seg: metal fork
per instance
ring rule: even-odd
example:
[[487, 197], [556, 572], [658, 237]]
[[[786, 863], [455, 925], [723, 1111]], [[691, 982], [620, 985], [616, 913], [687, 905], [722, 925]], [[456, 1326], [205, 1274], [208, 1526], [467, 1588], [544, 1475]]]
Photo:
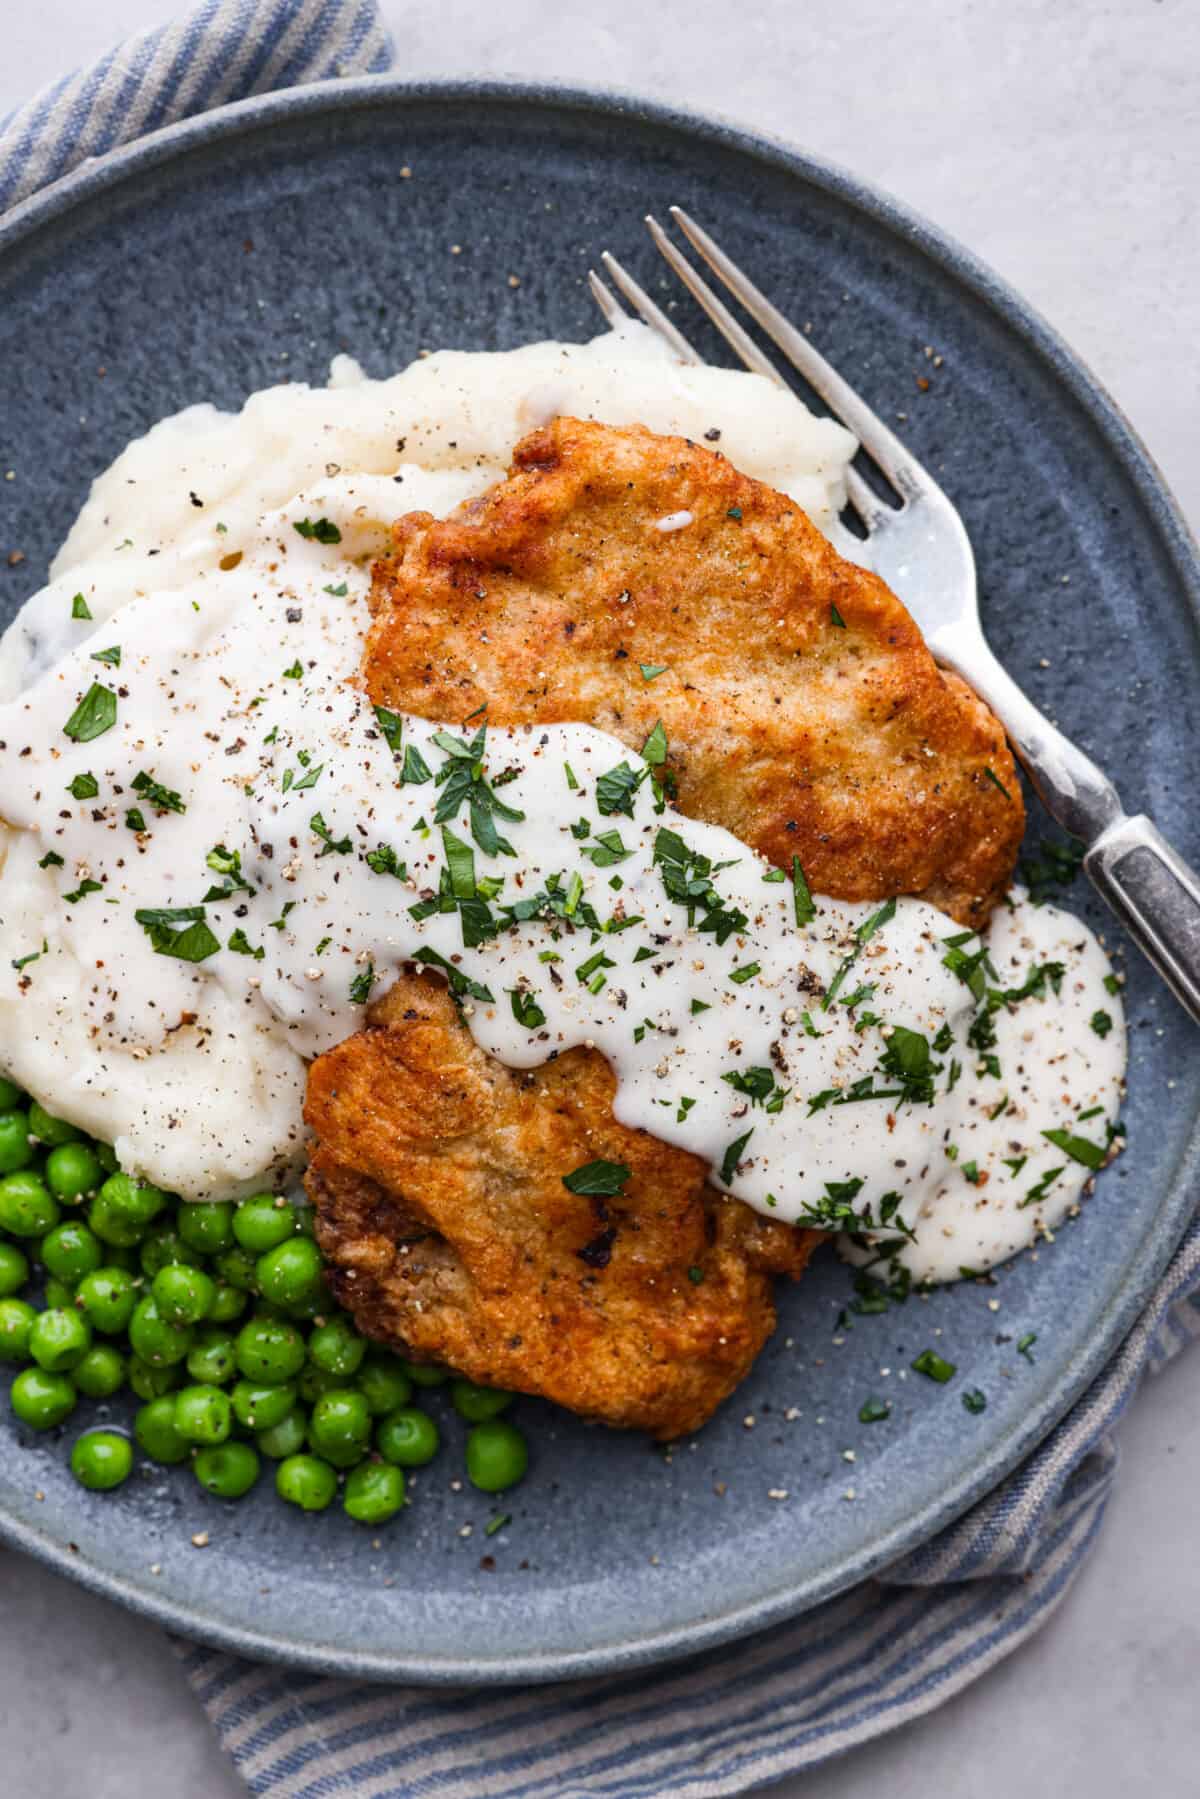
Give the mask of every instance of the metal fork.
[[[983, 636], [978, 610], [975, 562], [963, 521], [946, 494], [869, 406], [693, 219], [678, 207], [669, 209], [674, 222], [714, 273], [858, 441], [900, 498], [898, 506], [883, 502], [853, 466], [847, 472], [848, 499], [868, 534], [875, 568], [906, 603], [935, 657], [969, 683], [999, 719], [1049, 814], [1086, 847], [1083, 865], [1091, 880], [1193, 1019], [1200, 1023], [1200, 880], [1145, 815], [1128, 816], [1114, 787], [1098, 766], [1038, 710], [998, 662]], [[786, 388], [790, 385], [702, 276], [651, 216], [646, 221], [654, 244], [747, 368]], [[620, 263], [605, 251], [602, 262], [613, 283], [643, 321], [658, 333], [683, 362], [699, 365], [703, 359]], [[628, 317], [611, 288], [592, 270], [591, 291], [610, 325]]]

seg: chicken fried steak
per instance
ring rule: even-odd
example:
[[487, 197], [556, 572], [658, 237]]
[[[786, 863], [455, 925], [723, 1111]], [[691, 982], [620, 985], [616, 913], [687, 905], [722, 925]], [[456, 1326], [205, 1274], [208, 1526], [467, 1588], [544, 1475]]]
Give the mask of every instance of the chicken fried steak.
[[[769, 1219], [707, 1186], [705, 1162], [613, 1119], [614, 1075], [599, 1054], [575, 1049], [533, 1071], [509, 1070], [476, 1046], [449, 993], [435, 976], [404, 975], [371, 1011], [367, 1028], [316, 1060], [311, 1070], [305, 1114], [319, 1141], [307, 1179], [334, 1291], [366, 1334], [405, 1345], [415, 1357], [445, 1362], [478, 1383], [538, 1393], [594, 1418], [672, 1438], [697, 1428], [744, 1377], [775, 1324], [772, 1275], [800, 1275], [818, 1236]], [[563, 1185], [563, 1174], [600, 1157], [625, 1164], [633, 1172], [620, 1198], [579, 1197]]]
[[[561, 418], [518, 444], [510, 477], [445, 523], [414, 513], [395, 526], [396, 554], [376, 568], [364, 679], [375, 704], [457, 723], [486, 706], [491, 724], [590, 722], [637, 748], [662, 718], [681, 811], [723, 825], [786, 869], [799, 857], [814, 891], [853, 900], [914, 893], [978, 927], [1009, 882], [1024, 822], [1015, 770], [999, 724], [959, 680], [938, 670], [910, 616], [880, 580], [842, 559], [792, 502], [688, 441]], [[816, 1240], [709, 1188], [703, 1162], [613, 1118], [614, 1076], [599, 1052], [576, 1048], [532, 1072], [510, 1071], [476, 1047], [448, 992], [431, 976], [405, 975], [372, 1010], [365, 1029], [312, 1064], [305, 1115], [318, 1140], [307, 1180], [336, 1294], [367, 1333], [453, 1367], [477, 1382], [542, 1394], [591, 1417], [671, 1437], [698, 1427], [744, 1376], [773, 1327], [772, 1275], [801, 1273]], [[563, 1174], [601, 1157], [633, 1170], [622, 1197], [597, 1202], [568, 1192]]]

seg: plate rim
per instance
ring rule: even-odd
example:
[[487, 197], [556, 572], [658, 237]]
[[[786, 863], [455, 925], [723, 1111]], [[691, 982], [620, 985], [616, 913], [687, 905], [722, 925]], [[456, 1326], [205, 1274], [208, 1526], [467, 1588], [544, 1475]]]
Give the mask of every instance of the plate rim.
[[[679, 107], [616, 89], [510, 79], [409, 80], [387, 74], [331, 80], [249, 97], [168, 125], [85, 163], [0, 216], [0, 257], [30, 243], [41, 230], [144, 172], [169, 164], [198, 147], [292, 117], [467, 101], [618, 115], [744, 154], [833, 197], [901, 238], [1003, 322], [1068, 390], [1137, 494], [1185, 600], [1200, 626], [1200, 549], [1164, 477], [1144, 443], [1101, 381], [1019, 292], [949, 234], [842, 166], [716, 113]], [[382, 1655], [272, 1634], [225, 1622], [117, 1573], [86, 1563], [33, 1520], [0, 1506], [0, 1539], [81, 1584], [197, 1641], [257, 1659], [376, 1680], [459, 1685], [541, 1683], [673, 1662], [791, 1619], [870, 1576], [961, 1516], [1049, 1435], [1126, 1339], [1186, 1231], [1200, 1179], [1200, 1114], [1179, 1158], [1162, 1208], [1097, 1318], [1087, 1347], [1068, 1360], [1037, 1402], [1035, 1422], [1009, 1429], [956, 1482], [869, 1546], [772, 1592], [655, 1633], [567, 1652], [560, 1650], [494, 1659]]]

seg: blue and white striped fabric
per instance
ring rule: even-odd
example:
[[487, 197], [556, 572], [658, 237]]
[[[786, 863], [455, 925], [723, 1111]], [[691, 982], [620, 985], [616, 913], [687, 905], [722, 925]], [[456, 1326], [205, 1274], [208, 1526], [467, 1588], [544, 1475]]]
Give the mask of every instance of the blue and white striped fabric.
[[[1037, 1453], [963, 1520], [874, 1580], [785, 1626], [675, 1668], [525, 1690], [385, 1688], [265, 1667], [194, 1645], [177, 1645], [190, 1681], [252, 1793], [285, 1799], [706, 1799], [739, 1794], [808, 1767], [929, 1711], [982, 1674], [1040, 1627], [1070, 1587], [1101, 1525], [1117, 1459], [1110, 1433], [1140, 1380], [1200, 1335], [1200, 1228], [1197, 1224], [1181, 1247], [1148, 1310], [1114, 1361]], [[208, 0], [179, 22], [141, 34], [87, 70], [65, 78], [0, 125], [0, 211], [61, 176], [78, 163], [165, 123], [254, 92], [391, 66], [391, 49], [373, 0]]]

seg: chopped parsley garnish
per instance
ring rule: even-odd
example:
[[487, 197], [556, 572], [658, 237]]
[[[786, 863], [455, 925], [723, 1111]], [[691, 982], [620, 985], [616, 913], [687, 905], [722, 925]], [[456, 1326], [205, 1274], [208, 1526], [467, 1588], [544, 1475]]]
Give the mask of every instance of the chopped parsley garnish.
[[935, 1351], [927, 1347], [910, 1363], [913, 1370], [940, 1384], [946, 1384], [957, 1371], [956, 1365], [946, 1360]]
[[545, 1024], [545, 1014], [533, 993], [521, 988], [514, 988], [509, 990], [512, 1014], [517, 1023], [527, 1030], [536, 1030]]
[[63, 726], [64, 734], [80, 743], [91, 741], [110, 730], [117, 721], [117, 696], [113, 691], [94, 682], [84, 697]]
[[822, 1002], [822, 1008], [827, 1011], [832, 1004], [846, 977], [862, 949], [880, 929], [895, 916], [897, 903], [894, 897], [889, 899], [860, 925], [855, 932], [856, 944], [840, 965]]
[[981, 944], [977, 951], [968, 954], [962, 946], [979, 934], [968, 929], [942, 940], [948, 952], [943, 959], [943, 965], [968, 987], [977, 1003], [981, 1003], [985, 995], [988, 975], [996, 979], [996, 972], [990, 960], [986, 944]]
[[674, 830], [664, 827], [656, 832], [653, 859], [660, 872], [667, 895], [672, 900], [687, 907], [689, 926], [696, 924], [697, 910], [702, 913], [697, 928], [702, 932], [711, 932], [719, 945], [747, 924], [747, 915], [740, 910], [727, 907], [713, 884], [711, 877], [724, 865], [713, 865], [709, 858], [691, 849]]
[[68, 903], [75, 904], [91, 893], [102, 891], [102, 884], [89, 878], [83, 880], [78, 888], [72, 892], [64, 894], [64, 898]]
[[693, 998], [690, 1003], [691, 1016], [695, 1016], [705, 1011], [711, 1009], [710, 1003]]
[[987, 1401], [985, 1394], [978, 1388], [965, 1390], [961, 1396], [964, 1408], [973, 1415], [978, 1415], [986, 1409]]
[[732, 506], [727, 509], [726, 516], [735, 521], [740, 521], [743, 515], [740, 507], [736, 506]]
[[731, 970], [728, 978], [732, 982], [739, 985], [744, 984], [750, 980], [761, 971], [761, 965], [756, 961]]
[[1033, 904], [1041, 904], [1052, 890], [1070, 885], [1082, 864], [1086, 848], [1082, 843], [1070, 839], [1057, 842], [1043, 842], [1035, 855], [1022, 860], [1019, 867], [1020, 878], [1028, 888]]
[[901, 1090], [897, 1097], [911, 1102], [932, 1104], [934, 1096], [934, 1078], [941, 1066], [933, 1061], [929, 1042], [923, 1034], [901, 1026], [894, 1026], [891, 1031], [879, 1063], [880, 1070], [890, 1079], [901, 1082]]
[[846, 629], [845, 621], [836, 604], [831, 601], [830, 606], [830, 614], [831, 624], [838, 629]]
[[704, 1272], [702, 1268], [696, 1265], [690, 1265], [687, 1271], [688, 1278], [691, 1283], [695, 1285], [703, 1284], [704, 1279]]
[[564, 761], [563, 765], [565, 778], [569, 789], [573, 791], [577, 791], [580, 785], [569, 762]]
[[46, 953], [48, 949], [48, 942], [44, 938], [40, 951], [31, 952], [23, 957], [12, 959], [11, 965], [14, 970], [19, 972]]
[[1120, 992], [1120, 979], [1114, 974], [1110, 973], [1104, 977], [1103, 984], [1106, 990], [1110, 995], [1115, 996]]
[[1061, 1129], [1042, 1130], [1042, 1136], [1073, 1160], [1093, 1170], [1102, 1169], [1107, 1159], [1107, 1148]]
[[432, 772], [418, 749], [412, 744], [406, 746], [400, 779], [403, 784], [424, 784], [432, 779]]
[[697, 1102], [694, 1097], [684, 1096], [680, 1098], [676, 1113], [675, 1122], [680, 1123], [684, 1122], [688, 1114]]
[[859, 1212], [854, 1210], [853, 1203], [865, 1183], [861, 1176], [843, 1181], [826, 1182], [823, 1198], [808, 1207], [794, 1222], [806, 1227], [835, 1232], [848, 1231], [854, 1233], [892, 1231], [911, 1240], [913, 1233], [899, 1214], [901, 1195], [895, 1192], [884, 1194], [879, 1203], [878, 1216], [873, 1216], [868, 1207]]
[[90, 659], [116, 667], [120, 667], [121, 661], [121, 646], [112, 646], [98, 652], [91, 653]]
[[[773, 1070], [766, 1066], [757, 1066], [744, 1070], [736, 1070], [722, 1074], [721, 1079], [740, 1093], [749, 1098], [752, 1106], [762, 1104], [768, 1112], [780, 1110], [787, 1091], [777, 1088]], [[778, 1104], [770, 1103], [778, 1096]]]
[[812, 921], [816, 914], [816, 907], [805, 875], [798, 857], [792, 858], [792, 878], [795, 924], [801, 927]]
[[353, 849], [349, 836], [335, 840], [332, 836], [321, 812], [313, 813], [308, 826], [321, 841], [323, 847], [318, 853], [318, 859], [330, 853], [347, 854]]
[[753, 1134], [753, 1128], [741, 1136], [735, 1139], [726, 1146], [720, 1167], [720, 1178], [727, 1187], [734, 1179], [744, 1150]]
[[512, 1522], [512, 1514], [502, 1514], [492, 1518], [485, 1527], [485, 1536], [491, 1537]]
[[238, 927], [232, 934], [228, 941], [228, 948], [235, 953], [248, 955], [257, 960], [262, 960], [265, 956], [265, 948], [252, 946], [242, 928]]
[[[205, 921], [204, 906], [179, 908], [148, 908], [135, 911], [135, 919], [145, 930], [156, 952], [196, 964], [219, 951], [221, 944]], [[175, 929], [175, 925], [183, 925], [183, 929]]]
[[144, 771], [140, 771], [131, 782], [132, 789], [141, 795], [150, 806], [159, 811], [170, 811], [180, 814], [185, 813], [187, 808], [179, 793], [160, 784]]
[[983, 771], [985, 779], [998, 789], [1007, 800], [1012, 801], [1012, 796], [999, 778], [990, 767], [986, 766]]
[[644, 680], [648, 684], [667, 671], [669, 665], [659, 665], [640, 663], [639, 668]]
[[38, 867], [44, 869], [54, 866], [60, 867], [64, 866], [64, 859], [57, 851], [51, 850], [38, 862]]
[[596, 785], [596, 801], [599, 811], [606, 816], [621, 814], [633, 818], [633, 797], [649, 771], [636, 772], [623, 760], [616, 767], [600, 777]]
[[476, 896], [475, 861], [474, 852], [470, 845], [455, 835], [447, 826], [443, 825], [442, 832], [443, 846], [449, 874], [451, 892], [457, 900], [473, 900]]
[[890, 1415], [891, 1407], [890, 1402], [874, 1396], [867, 1399], [860, 1408], [858, 1415], [859, 1420], [863, 1425], [886, 1420]]
[[659, 719], [644, 743], [641, 752], [645, 761], [653, 767], [661, 766], [665, 761], [668, 748], [667, 736], [661, 719]]
[[82, 592], [73, 595], [71, 609], [71, 619], [91, 621], [93, 616]]
[[295, 907], [297, 902], [290, 900], [283, 904], [280, 919], [269, 921], [269, 928], [274, 928], [282, 932], [286, 927], [286, 921], [289, 914]]
[[1098, 1009], [1090, 1018], [1090, 1026], [1094, 1033], [1102, 1039], [1106, 1037], [1112, 1029], [1113, 1021], [1109, 1012], [1103, 1009]]
[[407, 879], [406, 864], [398, 859], [395, 852], [389, 845], [381, 842], [374, 850], [367, 852], [364, 859], [367, 865], [374, 873], [390, 875], [401, 880]]
[[584, 847], [581, 853], [599, 868], [612, 866], [628, 858], [633, 852], [625, 847], [618, 830], [614, 829], [597, 833], [595, 843]]
[[485, 1003], [495, 1003], [493, 993], [484, 985], [476, 982], [462, 974], [456, 967], [439, 953], [429, 948], [422, 948], [413, 952], [412, 960], [438, 969], [445, 977], [450, 991], [456, 998], [469, 997]]
[[373, 963], [369, 962], [353, 979], [349, 989], [349, 997], [352, 1003], [365, 1004], [369, 998], [375, 979], [375, 971]]
[[562, 1184], [569, 1191], [578, 1196], [613, 1197], [621, 1195], [633, 1171], [626, 1165], [602, 1159], [598, 1159], [580, 1166], [562, 1178]]
[[325, 585], [322, 590], [331, 596], [340, 598], [348, 596], [348, 587], [345, 580], [336, 586], [332, 585]]
[[1048, 1170], [1036, 1184], [1027, 1192], [1018, 1209], [1024, 1209], [1043, 1200], [1052, 1186], [1065, 1170], [1065, 1165], [1059, 1165]]
[[1035, 1359], [1030, 1352], [1038, 1339], [1036, 1331], [1024, 1334], [1018, 1341], [1016, 1351], [1032, 1363]]
[[810, 1011], [806, 1009], [801, 1013], [801, 1020], [805, 1035], [811, 1038], [821, 1038], [827, 1033], [816, 1030]]
[[303, 675], [303, 667], [301, 662], [298, 657], [289, 667], [283, 670], [283, 678], [292, 679], [300, 679]]
[[1009, 1168], [1012, 1178], [1016, 1178], [1022, 1171], [1028, 1160], [1028, 1155], [1020, 1155], [1012, 1158], [1002, 1158], [1003, 1164]]
[[307, 519], [293, 522], [294, 529], [305, 540], [314, 540], [325, 545], [333, 545], [341, 542], [341, 533], [339, 528], [324, 516], [314, 522]]
[[77, 775], [67, 786], [67, 790], [75, 799], [80, 801], [96, 797], [99, 792], [99, 785], [94, 775], [89, 771]]
[[374, 706], [374, 714], [381, 733], [394, 755], [401, 749], [403, 720], [401, 715], [381, 706]]

